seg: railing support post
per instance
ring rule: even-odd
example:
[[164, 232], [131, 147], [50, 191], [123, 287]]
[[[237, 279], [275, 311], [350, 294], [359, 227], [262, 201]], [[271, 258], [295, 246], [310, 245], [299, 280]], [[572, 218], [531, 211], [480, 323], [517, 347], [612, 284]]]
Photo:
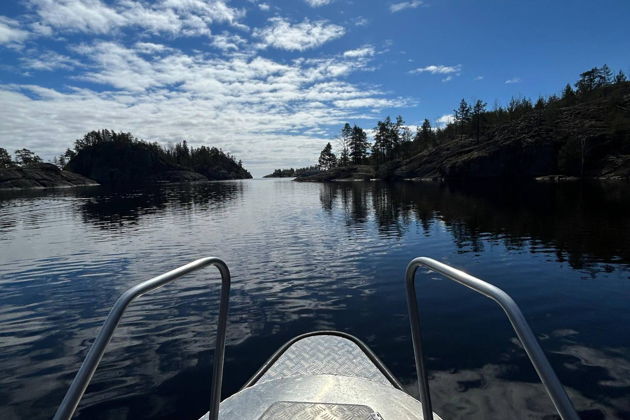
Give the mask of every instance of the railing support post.
[[121, 318], [129, 304], [138, 297], [162, 286], [184, 275], [210, 265], [217, 266], [222, 278], [220, 304], [215, 348], [209, 416], [210, 420], [217, 420], [218, 416], [221, 392], [225, 346], [225, 341], [231, 277], [228, 267], [222, 260], [212, 257], [200, 259], [141, 283], [129, 289], [118, 298], [107, 317], [88, 353], [55, 414], [54, 420], [66, 420], [72, 417], [90, 381]]
[[500, 306], [507, 316], [517, 336], [520, 341], [560, 416], [565, 420], [578, 420], [579, 418], [570, 400], [518, 306], [507, 293], [495, 286], [442, 263], [426, 257], [419, 257], [411, 261], [406, 270], [406, 282], [407, 300], [411, 325], [415, 359], [419, 388], [423, 406], [423, 414], [425, 419], [432, 419], [432, 413], [427, 371], [425, 365], [420, 328], [420, 321], [415, 288], [415, 274], [418, 267], [424, 266], [491, 299]]

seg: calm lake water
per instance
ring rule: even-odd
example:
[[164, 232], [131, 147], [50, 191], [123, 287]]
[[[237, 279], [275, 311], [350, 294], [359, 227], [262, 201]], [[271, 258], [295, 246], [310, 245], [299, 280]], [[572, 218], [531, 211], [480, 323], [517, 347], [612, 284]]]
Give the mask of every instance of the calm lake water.
[[[412, 393], [415, 377], [403, 278], [404, 266], [415, 256], [429, 256], [460, 268], [504, 288], [518, 302], [583, 418], [630, 418], [630, 188], [626, 185], [486, 185], [480, 187], [408, 183], [301, 184], [285, 180], [269, 179], [199, 184], [113, 192], [100, 188], [69, 191], [3, 194], [0, 199], [0, 418], [48, 419], [53, 414], [115, 299], [128, 287], [202, 256], [216, 256], [226, 260], [233, 274], [223, 397], [233, 394], [279, 346], [296, 335], [319, 328], [346, 331], [365, 341]], [[196, 419], [207, 411], [218, 296], [218, 273], [213, 267], [142, 297], [129, 308], [77, 412], [82, 419], [155, 418]], [[503, 419], [550, 418], [555, 412], [502, 312], [489, 300], [436, 275], [420, 272], [417, 283], [435, 411], [445, 418]]]

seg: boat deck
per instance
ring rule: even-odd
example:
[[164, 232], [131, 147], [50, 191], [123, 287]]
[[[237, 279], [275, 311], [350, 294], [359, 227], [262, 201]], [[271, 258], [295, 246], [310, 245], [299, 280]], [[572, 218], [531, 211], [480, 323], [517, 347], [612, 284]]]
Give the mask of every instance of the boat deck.
[[[285, 420], [292, 419], [306, 420], [325, 419], [382, 420], [423, 420], [421, 403], [402, 390], [400, 385], [374, 355], [361, 343], [338, 334], [317, 334], [299, 337], [274, 355], [241, 391], [220, 403], [219, 419]], [[201, 420], [209, 419], [207, 413]], [[441, 419], [435, 414], [434, 419]]]

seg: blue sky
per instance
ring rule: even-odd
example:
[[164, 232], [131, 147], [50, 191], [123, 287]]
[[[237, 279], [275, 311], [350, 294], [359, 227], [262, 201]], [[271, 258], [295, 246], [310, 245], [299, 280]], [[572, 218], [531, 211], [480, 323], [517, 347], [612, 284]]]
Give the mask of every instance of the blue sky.
[[426, 117], [435, 125], [445, 122], [461, 98], [485, 100], [489, 105], [504, 104], [513, 96], [536, 97], [558, 92], [566, 82], [574, 82], [581, 71], [604, 64], [630, 74], [630, 2], [624, 0], [582, 1], [453, 1], [265, 0], [13, 0], [0, 2], [0, 146], [12, 151], [26, 146], [47, 159], [61, 152], [88, 130], [104, 128], [131, 132], [140, 138], [165, 143], [186, 139], [194, 145], [215, 145], [235, 154], [257, 177], [277, 168], [313, 164], [325, 142], [332, 141], [345, 121], [371, 129], [379, 118], [401, 114], [412, 128]]

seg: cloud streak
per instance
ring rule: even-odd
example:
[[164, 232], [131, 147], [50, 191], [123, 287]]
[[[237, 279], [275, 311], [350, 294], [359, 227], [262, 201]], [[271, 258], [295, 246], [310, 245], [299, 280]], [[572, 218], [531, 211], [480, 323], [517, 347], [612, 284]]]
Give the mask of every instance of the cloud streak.
[[461, 64], [453, 66], [437, 65], [431, 65], [424, 67], [414, 69], [409, 71], [410, 74], [426, 73], [444, 75], [452, 74], [456, 74], [460, 73], [462, 68]]
[[417, 8], [423, 5], [423, 1], [419, 0], [412, 0], [410, 1], [395, 3], [390, 5], [390, 12], [392, 13], [396, 13], [402, 11], [406, 9], [412, 9]]
[[345, 35], [345, 29], [341, 26], [329, 23], [325, 20], [313, 21], [306, 19], [299, 23], [292, 23], [285, 19], [280, 17], [269, 18], [269, 25], [263, 28], [254, 30], [253, 35], [261, 40], [260, 48], [272, 47], [292, 51], [302, 51], [320, 46], [327, 42]]

